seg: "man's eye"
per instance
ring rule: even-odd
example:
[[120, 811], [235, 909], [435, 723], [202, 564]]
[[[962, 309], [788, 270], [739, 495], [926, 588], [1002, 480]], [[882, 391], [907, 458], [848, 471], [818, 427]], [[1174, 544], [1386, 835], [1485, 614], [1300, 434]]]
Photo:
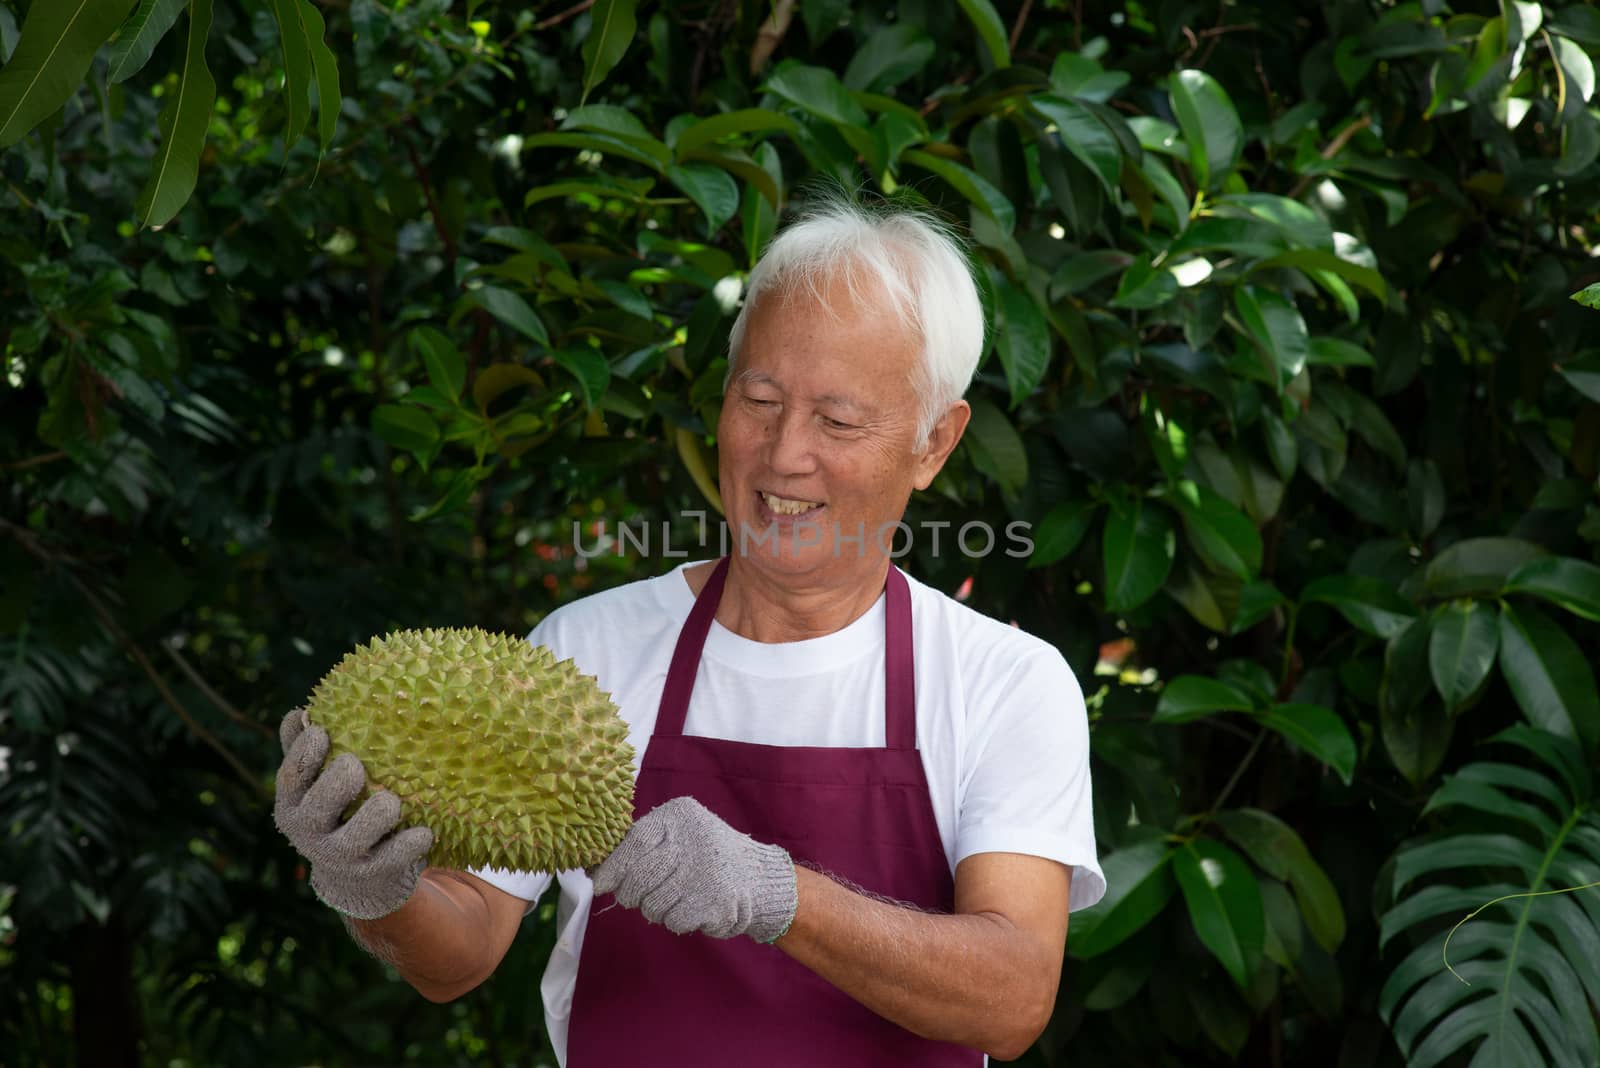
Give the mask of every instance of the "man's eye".
[[838, 430], [853, 430], [858, 428], [854, 425], [846, 423], [836, 419], [824, 417], [823, 422], [829, 429]]
[[754, 406], [764, 408], [777, 407], [777, 402], [772, 400], [759, 398], [747, 397], [747, 402]]

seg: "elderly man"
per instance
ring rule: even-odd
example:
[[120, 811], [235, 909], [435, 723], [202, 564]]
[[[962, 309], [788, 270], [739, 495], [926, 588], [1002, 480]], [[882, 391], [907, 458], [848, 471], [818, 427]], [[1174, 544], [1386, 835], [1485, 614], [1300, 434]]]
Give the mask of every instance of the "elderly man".
[[312, 883], [324, 901], [345, 914], [353, 935], [432, 1001], [455, 999], [491, 975], [552, 877], [560, 883], [559, 939], [542, 985], [551, 1038], [564, 1065], [958, 1066], [1020, 1055], [1042, 1031], [1055, 1003], [1070, 909], [1092, 905], [1105, 891], [1093, 844], [1086, 716], [1079, 686], [1056, 649], [903, 576], [886, 554], [912, 491], [927, 488], [961, 437], [971, 410], [961, 398], [983, 349], [982, 310], [962, 252], [941, 228], [912, 212], [873, 213], [835, 202], [783, 231], [754, 270], [731, 340], [729, 387], [718, 427], [720, 488], [735, 547], [731, 555], [594, 595], [552, 613], [529, 637], [596, 676], [618, 704], [639, 760], [635, 827], [594, 874], [422, 869], [431, 834], [420, 828], [393, 834], [399, 803], [381, 792], [344, 826], [338, 816], [366, 782], [359, 760], [344, 756], [317, 778], [329, 741], [321, 730], [286, 719], [277, 821], [313, 866]]

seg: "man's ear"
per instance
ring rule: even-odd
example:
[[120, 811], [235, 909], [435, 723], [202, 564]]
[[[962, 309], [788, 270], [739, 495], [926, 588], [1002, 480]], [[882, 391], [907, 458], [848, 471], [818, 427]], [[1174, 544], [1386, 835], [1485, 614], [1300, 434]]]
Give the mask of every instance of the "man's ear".
[[913, 484], [917, 490], [925, 490], [943, 467], [950, 454], [959, 442], [970, 419], [971, 411], [969, 404], [963, 399], [948, 408], [931, 430], [924, 450], [917, 460], [917, 466]]

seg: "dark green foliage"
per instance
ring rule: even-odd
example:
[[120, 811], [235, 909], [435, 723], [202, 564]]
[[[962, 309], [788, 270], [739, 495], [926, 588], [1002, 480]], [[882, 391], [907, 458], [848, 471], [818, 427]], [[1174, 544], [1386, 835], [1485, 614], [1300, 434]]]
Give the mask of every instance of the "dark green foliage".
[[[1097, 820], [1111, 893], [1073, 921], [1059, 1009], [1028, 1064], [1429, 1063], [1434, 1051], [1499, 1063], [1593, 1062], [1593, 987], [1583, 972], [1599, 891], [1502, 903], [1456, 934], [1451, 961], [1534, 977], [1455, 990], [1436, 949], [1453, 920], [1500, 893], [1575, 885], [1595, 864], [1587, 770], [1600, 740], [1594, 658], [1600, 613], [1600, 334], [1593, 311], [1600, 223], [1599, 19], [1587, 3], [1029, 3], [696, 2], [557, 4], [267, 0], [88, 4], [0, 0], [0, 58], [60, 55], [47, 80], [0, 72], [0, 727], [0, 1044], [26, 1063], [538, 1063], [545, 1050], [537, 987], [554, 920], [544, 905], [490, 984], [448, 1007], [427, 1004], [352, 948], [268, 818], [277, 721], [346, 650], [391, 628], [462, 625], [519, 631], [570, 597], [674, 565], [661, 542], [709, 555], [693, 513], [715, 507], [715, 423], [740, 281], [782, 216], [830, 185], [930, 205], [966, 226], [993, 327], [967, 438], [909, 520], [951, 523], [938, 553], [922, 538], [908, 567], [1060, 646], [1091, 699]], [[963, 554], [953, 534], [969, 521], [1031, 524], [1032, 557]], [[620, 523], [650, 529], [649, 551], [615, 552]]]

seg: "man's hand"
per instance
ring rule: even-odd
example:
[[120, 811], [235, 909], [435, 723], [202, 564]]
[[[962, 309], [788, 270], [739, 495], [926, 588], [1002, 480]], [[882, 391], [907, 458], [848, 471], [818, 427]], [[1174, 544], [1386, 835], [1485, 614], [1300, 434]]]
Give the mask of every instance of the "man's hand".
[[781, 847], [759, 843], [736, 830], [691, 797], [678, 797], [662, 804], [638, 820], [615, 851], [596, 870], [593, 881], [596, 893], [614, 893], [619, 904], [640, 910], [647, 919], [680, 934], [696, 930], [720, 939], [745, 934], [760, 943], [773, 943], [787, 931], [797, 905], [796, 873], [789, 854]]
[[427, 827], [416, 827], [391, 835], [399, 820], [401, 805], [395, 794], [381, 790], [366, 801], [348, 822], [341, 823], [342, 812], [366, 787], [366, 773], [360, 760], [351, 754], [343, 754], [321, 771], [330, 744], [326, 731], [308, 724], [302, 709], [294, 709], [280, 725], [280, 740], [285, 756], [277, 776], [274, 823], [311, 865], [310, 884], [319, 899], [345, 916], [369, 920], [388, 915], [402, 907], [414, 892], [434, 835]]

